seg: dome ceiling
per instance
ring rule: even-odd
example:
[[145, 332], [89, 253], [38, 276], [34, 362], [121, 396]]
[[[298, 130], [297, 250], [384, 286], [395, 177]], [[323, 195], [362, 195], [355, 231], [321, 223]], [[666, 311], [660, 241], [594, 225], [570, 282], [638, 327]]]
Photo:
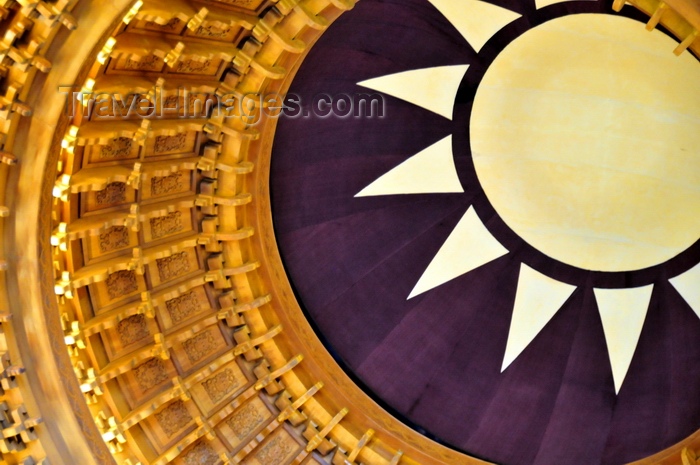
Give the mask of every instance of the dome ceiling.
[[[649, 18], [628, 8], [617, 14], [603, 2], [540, 3], [516, 1], [491, 2], [503, 8], [473, 27], [453, 16], [453, 3], [423, 0], [388, 2], [366, 0], [336, 22], [308, 54], [289, 91], [303, 102], [315, 102], [314, 98], [373, 93], [384, 101], [383, 116], [281, 119], [276, 133], [271, 176], [273, 216], [282, 257], [301, 304], [330, 349], [364, 389], [415, 428], [468, 453], [503, 464], [623, 463], [651, 455], [685, 438], [700, 427], [699, 378], [689, 375], [700, 358], [694, 266], [700, 261], [697, 229], [693, 227], [694, 188], [675, 187], [695, 184], [700, 168], [689, 153], [696, 153], [697, 85], [691, 84], [673, 96], [658, 86], [698, 82], [696, 78], [669, 84], [675, 78], [698, 74], [698, 61], [687, 52], [679, 60], [671, 52], [678, 43], [656, 30], [651, 36], [642, 29]], [[454, 113], [435, 107], [434, 88], [449, 88], [458, 74]], [[647, 40], [669, 53], [667, 65], [653, 65], [657, 51], [637, 59], [633, 45]], [[626, 131], [624, 115], [643, 120], [641, 132]], [[666, 172], [677, 161], [687, 181]], [[650, 178], [668, 180], [658, 190], [644, 183]], [[657, 82], [644, 66], [668, 73]], [[670, 247], [671, 236], [687, 232], [687, 238]], [[668, 138], [650, 135], [649, 126], [657, 126]], [[523, 93], [523, 88], [542, 88], [537, 95]], [[628, 180], [643, 164], [649, 171]], [[568, 157], [542, 167], [564, 151]], [[654, 101], [648, 88], [664, 96]], [[493, 33], [480, 35], [492, 23]]]
[[[0, 2], [0, 124], [0, 230], [4, 231], [0, 251], [0, 463], [25, 464], [228, 465], [430, 465], [618, 463], [646, 456], [636, 465], [695, 465], [699, 445], [697, 387], [699, 246], [696, 241], [697, 59], [700, 10], [688, 0], [632, 0], [635, 7], [595, 2], [438, 0], [199, 0], [22, 0]], [[313, 98], [353, 97], [360, 91], [386, 102], [378, 118], [309, 117]], [[594, 249], [625, 239], [633, 252], [590, 253], [584, 238], [594, 237]], [[548, 137], [548, 131], [581, 139], [574, 152], [557, 150], [570, 137]], [[621, 195], [600, 197], [595, 179], [617, 186]], [[599, 99], [589, 108], [576, 102], [584, 88]], [[589, 51], [616, 42], [600, 63]], [[537, 234], [557, 226], [557, 241], [538, 240]], [[598, 219], [576, 234], [575, 224], [598, 212]], [[613, 145], [634, 150], [614, 150], [611, 157], [593, 148]], [[593, 129], [601, 125], [616, 128], [603, 139]], [[278, 115], [280, 95], [289, 95], [284, 117]], [[560, 207], [577, 215], [552, 214]]]

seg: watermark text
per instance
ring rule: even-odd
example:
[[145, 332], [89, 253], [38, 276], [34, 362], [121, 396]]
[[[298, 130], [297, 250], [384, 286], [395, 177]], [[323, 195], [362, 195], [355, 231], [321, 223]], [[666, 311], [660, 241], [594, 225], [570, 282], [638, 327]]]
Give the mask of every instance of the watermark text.
[[157, 87], [147, 92], [137, 92], [121, 93], [78, 90], [69, 86], [59, 87], [59, 92], [67, 96], [66, 110], [69, 117], [80, 115], [93, 120], [106, 119], [119, 119], [204, 118], [218, 117], [225, 118], [238, 118], [247, 124], [254, 125], [266, 119], [285, 117], [290, 119], [303, 118], [384, 118], [386, 113], [384, 97], [378, 93], [342, 93], [338, 94], [320, 93], [309, 99], [293, 93], [242, 94], [238, 93], [219, 94], [194, 91], [183, 87], [176, 90], [167, 90]]

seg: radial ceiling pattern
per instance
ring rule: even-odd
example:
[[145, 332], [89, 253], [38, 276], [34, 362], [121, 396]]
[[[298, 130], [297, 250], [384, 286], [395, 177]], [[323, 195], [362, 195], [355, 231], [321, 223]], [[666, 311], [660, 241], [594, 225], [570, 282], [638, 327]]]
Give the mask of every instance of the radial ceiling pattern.
[[699, 93], [684, 83], [699, 82], [700, 64], [691, 54], [673, 57], [674, 40], [659, 31], [649, 35], [637, 20], [612, 15], [608, 5], [597, 2], [458, 2], [417, 0], [388, 3], [365, 1], [333, 27], [309, 54], [291, 90], [310, 101], [318, 91], [334, 95], [378, 91], [386, 104], [383, 118], [286, 120], [279, 126], [273, 158], [272, 186], [274, 216], [282, 254], [303, 306], [344, 363], [376, 396], [405, 418], [457, 448], [502, 463], [621, 463], [652, 454], [691, 434], [700, 424], [700, 407], [695, 397], [700, 380], [688, 375], [700, 356], [697, 283], [699, 269], [697, 175]]

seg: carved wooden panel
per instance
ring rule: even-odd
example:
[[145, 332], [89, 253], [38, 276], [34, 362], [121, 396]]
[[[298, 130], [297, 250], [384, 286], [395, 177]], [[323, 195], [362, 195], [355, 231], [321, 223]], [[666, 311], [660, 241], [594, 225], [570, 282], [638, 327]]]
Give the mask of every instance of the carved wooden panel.
[[159, 239], [182, 232], [185, 227], [183, 219], [183, 211], [175, 211], [163, 216], [152, 218], [149, 219], [149, 228], [151, 235], [151, 239]]
[[138, 20], [132, 21], [127, 29], [131, 30], [144, 30], [177, 35], [181, 34], [186, 25], [187, 24], [178, 18], [172, 18], [165, 25], [160, 25], [152, 21]]
[[248, 443], [251, 438], [255, 436], [273, 417], [272, 413], [261, 399], [256, 396], [240, 407], [220, 424], [220, 432], [232, 448], [236, 449], [240, 446]]
[[188, 193], [194, 193], [193, 182], [194, 173], [189, 170], [182, 170], [163, 176], [150, 176], [146, 178], [142, 184], [141, 193], [141, 199], [143, 200], [180, 195]]
[[[89, 121], [107, 121], [138, 120], [145, 117], [151, 117], [155, 115], [156, 107], [152, 93], [144, 91], [140, 92], [135, 91], [124, 88], [117, 94], [95, 92], [87, 109], [83, 111], [83, 115], [89, 117]], [[94, 158], [93, 162], [106, 161], [110, 158], [100, 151]], [[137, 142], [133, 140], [133, 146], [138, 146]], [[124, 136], [117, 139], [126, 139]]]
[[169, 74], [187, 75], [206, 76], [216, 77], [219, 73], [219, 70], [226, 65], [224, 60], [216, 57], [203, 59], [197, 56], [183, 56], [174, 64]]
[[200, 440], [195, 444], [189, 450], [182, 454], [181, 458], [183, 465], [214, 465], [219, 463], [219, 457], [215, 450], [205, 441]]
[[158, 357], [152, 357], [140, 363], [133, 369], [118, 377], [118, 380], [129, 406], [133, 408], [145, 402], [154, 395], [172, 385], [172, 381], [178, 374], [171, 360], [164, 360]]
[[130, 32], [135, 31], [146, 31], [165, 35], [172, 39], [176, 39], [183, 36], [226, 43], [234, 43], [238, 41], [240, 33], [245, 30], [240, 24], [240, 22], [235, 21], [236, 17], [232, 17], [229, 12], [210, 7], [208, 12], [205, 18], [200, 25], [191, 30], [186, 27], [186, 23], [178, 18], [172, 18], [166, 24], [160, 25], [154, 22], [140, 19], [132, 20], [130, 24], [126, 27], [126, 31]]
[[98, 253], [104, 254], [128, 247], [131, 243], [130, 236], [130, 229], [125, 226], [114, 226], [97, 236], [95, 236]]
[[192, 394], [194, 399], [205, 414], [210, 415], [218, 406], [234, 397], [251, 384], [236, 361], [232, 361], [225, 365], [203, 381], [190, 388]]
[[205, 358], [216, 350], [216, 340], [211, 331], [207, 330], [198, 334], [192, 338], [185, 341], [182, 346], [188, 358], [192, 364], [196, 363]]
[[116, 329], [121, 347], [126, 347], [148, 338], [152, 334], [148, 326], [147, 318], [143, 315], [136, 314], [125, 318], [118, 323]]
[[204, 286], [198, 286], [178, 294], [169, 298], [165, 298], [162, 304], [158, 308], [159, 317], [164, 329], [168, 330], [173, 327], [178, 326], [200, 316], [206, 312], [212, 312], [211, 305]]
[[218, 325], [210, 326], [196, 334], [192, 337], [175, 346], [173, 349], [174, 354], [180, 368], [183, 372], [187, 372], [229, 347], [220, 330]]
[[95, 204], [100, 207], [110, 206], [126, 202], [127, 197], [126, 190], [127, 192], [127, 187], [126, 183], [120, 182], [114, 182], [109, 184], [103, 189], [95, 193]]
[[205, 20], [202, 24], [193, 31], [187, 30], [185, 34], [186, 36], [195, 37], [203, 39], [220, 41], [230, 43], [235, 42], [240, 33], [245, 30], [243, 28], [237, 25], [233, 25], [218, 21], [209, 21]]
[[230, 369], [225, 369], [203, 382], [202, 386], [208, 397], [213, 403], [218, 403], [238, 387], [240, 386], [240, 381], [236, 379], [234, 372]]
[[204, 56], [197, 54], [184, 54], [170, 67], [165, 65], [163, 58], [153, 53], [149, 53], [142, 56], [124, 53], [110, 60], [106, 73], [110, 75], [130, 74], [139, 75], [146, 73], [153, 76], [164, 75], [173, 78], [217, 80], [222, 76], [224, 71], [229, 65], [230, 61], [219, 56]]
[[200, 265], [194, 248], [188, 248], [183, 251], [174, 253], [166, 257], [157, 259], [152, 263], [148, 265], [149, 275], [152, 286], [155, 287], [163, 283], [183, 278], [193, 274], [200, 270]]
[[83, 240], [84, 244], [84, 251], [87, 263], [107, 255], [127, 251], [132, 248], [138, 246], [138, 233], [125, 226], [114, 226], [96, 235], [91, 236]]
[[189, 424], [193, 419], [182, 400], [178, 399], [170, 404], [160, 411], [155, 414], [155, 419], [160, 427], [168, 438], [170, 438]]
[[107, 74], [112, 74], [116, 72], [128, 72], [132, 73], [147, 72], [161, 72], [165, 66], [164, 57], [151, 53], [146, 53], [142, 55], [138, 55], [131, 53], [121, 53], [110, 60], [107, 70]]
[[167, 404], [161, 408], [141, 423], [144, 429], [158, 451], [162, 453], [165, 450], [170, 447], [180, 438], [195, 426], [195, 419], [200, 413], [192, 401], [184, 401], [178, 398]]
[[83, 205], [86, 212], [99, 211], [126, 205], [135, 202], [136, 198], [136, 191], [125, 183], [121, 182], [108, 183], [105, 188], [99, 191], [93, 191], [82, 194]]
[[209, 441], [204, 438], [202, 438], [183, 451], [172, 463], [176, 465], [215, 465], [221, 463], [221, 455], [228, 452], [221, 442], [217, 439]]
[[246, 465], [286, 465], [301, 451], [301, 445], [283, 428], [279, 428], [265, 439], [242, 463]]
[[139, 144], [130, 137], [117, 137], [110, 140], [109, 144], [101, 145], [86, 145], [84, 148], [84, 156], [88, 164], [92, 164], [117, 161], [132, 160], [139, 158]]
[[153, 342], [153, 335], [160, 332], [157, 324], [154, 319], [150, 319], [143, 315], [136, 314], [124, 318], [115, 326], [102, 332], [102, 340], [110, 360], [115, 360], [133, 351]]
[[178, 155], [186, 154], [191, 156], [196, 154], [196, 151], [199, 131], [188, 131], [170, 135], [166, 134], [156, 135], [147, 139], [145, 146], [145, 157], [160, 157], [177, 154]]
[[139, 291], [139, 286], [138, 277], [136, 271], [130, 270], [123, 270], [110, 274], [104, 282], [107, 294], [110, 300], [112, 300], [124, 297]]
[[153, 154], [158, 155], [162, 155], [174, 153], [182, 153], [187, 147], [187, 133], [180, 133], [175, 135], [164, 135], [156, 136], [153, 149]]
[[188, 259], [188, 252], [179, 252], [163, 258], [156, 260], [156, 263], [158, 271], [158, 275], [161, 281], [167, 281], [187, 274], [192, 271], [193, 267]]
[[164, 363], [162, 359], [153, 357], [147, 360], [134, 368], [133, 375], [139, 387], [143, 391], [147, 391], [167, 381], [168, 377], [167, 371]]
[[109, 274], [105, 280], [97, 283], [90, 284], [88, 288], [93, 301], [94, 308], [99, 309], [98, 312], [104, 310], [118, 303], [136, 298], [146, 290], [146, 284], [143, 276], [138, 274], [135, 270], [122, 270]]
[[[143, 229], [144, 242], [148, 243], [178, 235], [191, 232], [193, 229], [192, 213], [190, 208], [182, 207], [165, 215], [149, 218], [142, 223]], [[144, 209], [144, 211], [149, 211], [149, 209]]]

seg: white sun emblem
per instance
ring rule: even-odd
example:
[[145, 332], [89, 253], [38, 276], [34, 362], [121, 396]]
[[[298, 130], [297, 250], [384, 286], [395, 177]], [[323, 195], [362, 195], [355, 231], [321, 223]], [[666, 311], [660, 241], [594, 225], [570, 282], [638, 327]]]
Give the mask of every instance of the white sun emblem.
[[[526, 31], [503, 49], [483, 75], [473, 102], [469, 129], [472, 158], [481, 187], [498, 215], [523, 240], [552, 259], [583, 270], [606, 272], [633, 271], [659, 265], [684, 252], [700, 238], [700, 92], [688, 92], [688, 83], [700, 83], [700, 63], [688, 53], [675, 58], [673, 40], [659, 31], [645, 32], [638, 22], [622, 16], [589, 13], [558, 17]], [[529, 344], [575, 291], [578, 286], [560, 281], [521, 263], [510, 329], [501, 370], [505, 370]], [[510, 253], [486, 228], [473, 205], [468, 209], [410, 293], [409, 299]], [[636, 348], [652, 295], [653, 283], [640, 288], [593, 289], [605, 335], [616, 392], [620, 390]], [[402, 194], [464, 193], [452, 154], [452, 135], [406, 160], [358, 193], [357, 197]], [[407, 71], [363, 81], [359, 85], [397, 97], [451, 119], [458, 89], [469, 64]], [[482, 1], [429, 0], [478, 51], [500, 30], [521, 15]], [[700, 264], [669, 281], [700, 316]], [[538, 9], [560, 1], [539, 0]]]

